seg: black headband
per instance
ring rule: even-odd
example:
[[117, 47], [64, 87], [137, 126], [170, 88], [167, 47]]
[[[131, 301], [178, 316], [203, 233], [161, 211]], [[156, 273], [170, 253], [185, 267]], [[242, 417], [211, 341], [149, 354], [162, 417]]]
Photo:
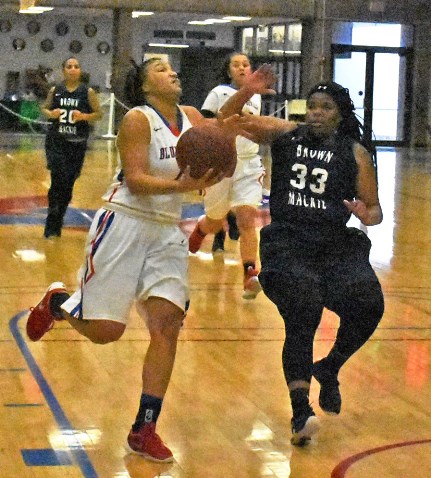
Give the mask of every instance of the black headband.
[[334, 101], [337, 105], [339, 109], [342, 116], [345, 117], [352, 113], [354, 111], [355, 107], [351, 99], [348, 89], [334, 82], [320, 82], [311, 89], [308, 94], [307, 99], [313, 94], [318, 92], [328, 94]]

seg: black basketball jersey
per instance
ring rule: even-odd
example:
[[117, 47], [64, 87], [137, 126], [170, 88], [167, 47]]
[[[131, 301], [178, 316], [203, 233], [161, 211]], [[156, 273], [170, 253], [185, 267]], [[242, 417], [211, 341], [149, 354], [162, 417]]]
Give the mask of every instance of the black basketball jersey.
[[78, 110], [84, 113], [91, 113], [92, 109], [88, 97], [88, 86], [81, 84], [73, 92], [69, 92], [65, 86], [62, 84], [55, 87], [53, 94], [53, 101], [50, 109], [61, 109], [61, 114], [59, 118], [54, 120], [50, 120], [51, 124], [49, 134], [62, 138], [68, 141], [83, 141], [87, 139], [89, 134], [89, 123], [85, 121], [74, 122], [72, 116], [72, 110]]
[[346, 224], [350, 217], [350, 213], [342, 201], [346, 199], [351, 200], [356, 196], [357, 165], [353, 151], [354, 140], [341, 135], [335, 135], [328, 138], [319, 138], [312, 136], [306, 126], [301, 126], [295, 130], [285, 134], [275, 140], [271, 148], [272, 158], [272, 171], [270, 209], [272, 221], [289, 226], [295, 226], [293, 230], [297, 229], [322, 239], [333, 237], [345, 230]]

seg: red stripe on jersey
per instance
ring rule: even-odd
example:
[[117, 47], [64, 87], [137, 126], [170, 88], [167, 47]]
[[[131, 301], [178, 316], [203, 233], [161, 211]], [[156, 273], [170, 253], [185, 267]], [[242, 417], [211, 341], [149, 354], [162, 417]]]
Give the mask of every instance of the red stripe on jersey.
[[113, 191], [109, 197], [108, 200], [108, 202], [112, 202], [111, 201], [118, 190], [119, 188], [119, 186], [118, 186], [116, 187], [115, 187]]
[[87, 259], [87, 270], [85, 276], [85, 284], [94, 276], [95, 272], [93, 261], [94, 254], [97, 248], [96, 246], [101, 235], [103, 234], [105, 226], [107, 223], [110, 217], [115, 212], [111, 211], [107, 211], [107, 212], [103, 220], [97, 229], [95, 236], [91, 242], [91, 251]]

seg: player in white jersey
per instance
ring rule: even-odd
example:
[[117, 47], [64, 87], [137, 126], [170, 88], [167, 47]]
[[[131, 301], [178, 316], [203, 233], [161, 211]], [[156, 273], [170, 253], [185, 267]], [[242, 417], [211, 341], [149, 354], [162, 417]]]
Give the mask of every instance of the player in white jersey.
[[[80, 271], [78, 288], [70, 297], [61, 281], [51, 284], [40, 303], [32, 309], [27, 322], [27, 334], [32, 341], [38, 340], [53, 327], [55, 320], [66, 320], [79, 332], [93, 342], [103, 344], [118, 340], [125, 330], [131, 306], [135, 302], [139, 313], [145, 318], [150, 335], [150, 342], [142, 371], [142, 392], [138, 413], [128, 436], [128, 444], [131, 450], [151, 460], [166, 462], [174, 460], [172, 454], [155, 431], [157, 421], [173, 368], [178, 336], [187, 309], [188, 297], [187, 273], [188, 257], [187, 239], [179, 227], [182, 193], [207, 188], [218, 182], [222, 176], [214, 177], [211, 169], [200, 179], [192, 179], [187, 168], [181, 176], [176, 160], [176, 147], [179, 136], [194, 124], [203, 121], [215, 122], [226, 131], [227, 141], [238, 131], [239, 115], [231, 115], [228, 111], [224, 120], [205, 120], [199, 111], [192, 107], [178, 105], [182, 89], [177, 76], [168, 63], [153, 57], [136, 68], [133, 84], [127, 89], [132, 104], [137, 105], [122, 120], [117, 139], [120, 163], [114, 182], [104, 197], [105, 204], [96, 214], [89, 232], [86, 248], [86, 260]], [[253, 90], [264, 91], [272, 76], [268, 70], [260, 70], [237, 96], [240, 106], [250, 95]], [[234, 102], [230, 113], [238, 111]]]
[[[120, 154], [116, 177], [116, 179], [102, 198], [109, 203], [105, 206], [111, 210], [118, 210], [134, 216], [162, 223], [178, 224], [181, 217], [181, 211], [182, 203], [181, 192], [169, 194], [149, 195], [138, 195], [131, 192], [123, 177], [124, 173], [122, 167]], [[174, 134], [164, 118], [153, 106], [144, 105], [134, 108], [146, 116], [151, 133], [151, 142], [148, 147], [149, 151], [148, 158], [150, 171], [153, 176], [170, 179], [175, 178], [178, 174], [178, 166], [176, 160], [176, 145], [179, 135]], [[183, 107], [178, 107], [177, 122], [181, 125], [181, 133], [189, 129], [192, 125]]]
[[[258, 245], [256, 226], [257, 208], [262, 199], [262, 183], [264, 175], [264, 171], [259, 154], [259, 145], [242, 136], [238, 136], [236, 140], [238, 162], [232, 178], [225, 178], [219, 183], [205, 190], [204, 203], [206, 215], [199, 218], [198, 222], [189, 240], [189, 249], [192, 253], [198, 251], [205, 236], [210, 233], [217, 233], [223, 226], [223, 221], [231, 209], [235, 214], [240, 236], [240, 251], [244, 276], [244, 284], [243, 299], [254, 299], [260, 290], [259, 284], [257, 279], [258, 269], [256, 265]], [[201, 108], [202, 113], [208, 117], [217, 115], [222, 109], [227, 100], [232, 97], [252, 73], [250, 62], [246, 55], [238, 53], [232, 53], [228, 58], [223, 68], [224, 79], [225, 83], [217, 86], [211, 90]], [[243, 105], [242, 114], [261, 115], [261, 94], [255, 94]]]

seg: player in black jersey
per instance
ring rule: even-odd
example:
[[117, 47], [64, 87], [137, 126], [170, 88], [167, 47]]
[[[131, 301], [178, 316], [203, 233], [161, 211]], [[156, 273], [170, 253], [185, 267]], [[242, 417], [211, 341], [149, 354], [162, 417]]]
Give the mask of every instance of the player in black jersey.
[[82, 82], [82, 74], [80, 64], [76, 58], [72, 57], [63, 62], [64, 81], [59, 85], [52, 87], [41, 110], [51, 123], [45, 141], [45, 148], [48, 168], [51, 174], [51, 184], [48, 194], [48, 213], [44, 233], [44, 237], [60, 236], [64, 218], [68, 205], [71, 201], [74, 184], [80, 174], [83, 165], [91, 123], [100, 119], [102, 115], [97, 95], [94, 90]]
[[[297, 126], [276, 118], [260, 117], [247, 118], [247, 129], [254, 134], [254, 141], [271, 143], [272, 173], [270, 204], [271, 223], [261, 229], [260, 252], [262, 266], [259, 279], [264, 292], [277, 307], [284, 321], [286, 335], [282, 355], [283, 368], [290, 395], [293, 414], [292, 423], [292, 443], [301, 446], [307, 443], [320, 427], [319, 421], [309, 403], [309, 389], [312, 376], [320, 383], [319, 403], [324, 412], [337, 415], [341, 409], [338, 373], [347, 360], [365, 344], [375, 330], [384, 313], [384, 300], [380, 284], [369, 262], [370, 241], [364, 232], [346, 225], [352, 213], [366, 226], [379, 224], [383, 217], [379, 201], [373, 147], [364, 143], [361, 125], [354, 114], [354, 107], [347, 89], [333, 82], [321, 82], [311, 90], [307, 98], [306, 124]], [[327, 357], [313, 364], [313, 340], [325, 306], [340, 317], [340, 324], [335, 342]]]

